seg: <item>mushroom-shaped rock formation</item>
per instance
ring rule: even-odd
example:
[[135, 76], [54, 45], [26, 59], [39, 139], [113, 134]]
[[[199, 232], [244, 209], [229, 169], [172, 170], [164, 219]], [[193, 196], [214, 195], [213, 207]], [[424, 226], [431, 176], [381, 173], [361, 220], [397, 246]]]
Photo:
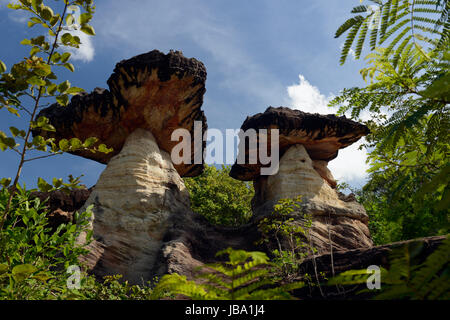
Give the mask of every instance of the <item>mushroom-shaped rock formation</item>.
[[[260, 113], [246, 119], [241, 130], [255, 129], [257, 133], [262, 129], [279, 129], [279, 147], [280, 159], [278, 172], [273, 175], [260, 175], [261, 164], [234, 164], [230, 173], [232, 177], [245, 181], [253, 180], [255, 189], [255, 195], [252, 201], [252, 207], [256, 220], [272, 212], [274, 203], [283, 198], [294, 198], [301, 194], [304, 212], [311, 214], [313, 218], [312, 243], [321, 252], [330, 251], [330, 238], [335, 249], [348, 249], [371, 246], [372, 242], [368, 228], [368, 217], [363, 207], [351, 197], [347, 197], [335, 191], [336, 183], [327, 166], [328, 162], [336, 157], [339, 149], [349, 146], [369, 132], [368, 127], [340, 116], [311, 114], [283, 107], [277, 108], [269, 107], [264, 113]], [[247, 156], [251, 151], [246, 143], [245, 150]], [[273, 148], [269, 144], [268, 149]]]
[[[179, 52], [171, 52], [166, 55], [156, 50], [118, 63], [108, 82], [110, 90], [96, 89], [92, 93], [75, 96], [67, 107], [52, 105], [41, 112], [55, 128], [56, 132], [43, 133], [59, 139], [76, 137], [82, 140], [94, 136], [109, 147], [113, 147], [114, 151], [108, 154], [85, 152], [78, 152], [74, 154], [107, 164], [83, 208], [93, 204], [93, 217], [91, 223], [94, 241], [88, 245], [89, 253], [84, 259], [97, 276], [121, 274], [130, 282], [139, 283], [152, 278], [152, 270], [162, 247], [165, 235], [173, 223], [174, 216], [190, 212], [189, 197], [181, 176], [194, 176], [201, 173], [204, 164], [173, 164], [170, 155], [172, 147], [177, 143], [170, 140], [174, 129], [183, 128], [189, 130], [193, 138], [194, 121], [202, 121], [204, 131], [206, 127], [206, 119], [201, 109], [205, 90], [206, 70], [202, 63], [194, 59], [187, 59]], [[203, 156], [204, 143], [199, 150]], [[84, 242], [83, 235], [78, 241]]]
[[[172, 133], [175, 129], [182, 128], [187, 129], [193, 137], [194, 121], [202, 121], [202, 129], [204, 133], [207, 128], [206, 119], [201, 108], [205, 91], [206, 69], [202, 63], [193, 58], [189, 59], [184, 57], [180, 51], [171, 51], [166, 55], [157, 50], [153, 51], [119, 62], [107, 82], [110, 90], [96, 88], [92, 93], [82, 93], [73, 97], [69, 105], [65, 107], [55, 104], [41, 111], [38, 116], [45, 116], [56, 129], [56, 133], [48, 132], [39, 132], [40, 135], [62, 139], [78, 138], [83, 141], [91, 136], [99, 138], [98, 144], [104, 143], [114, 151], [110, 153], [93, 153], [89, 151], [78, 151], [74, 154], [106, 164], [121, 151], [127, 137], [138, 127], [152, 132], [160, 148], [169, 153], [178, 142], [170, 139]], [[181, 164], [175, 166], [180, 176], [195, 176], [201, 173], [203, 164]], [[192, 140], [192, 160], [196, 146]], [[205, 146], [203, 141], [201, 150], [196, 151], [202, 152]]]

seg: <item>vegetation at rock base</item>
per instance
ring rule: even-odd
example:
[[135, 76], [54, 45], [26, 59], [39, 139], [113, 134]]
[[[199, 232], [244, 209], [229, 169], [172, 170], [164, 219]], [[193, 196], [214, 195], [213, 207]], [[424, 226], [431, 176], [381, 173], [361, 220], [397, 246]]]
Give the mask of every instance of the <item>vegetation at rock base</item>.
[[[416, 261], [420, 252], [421, 244], [410, 244], [393, 250], [390, 255], [390, 269], [380, 268], [380, 291], [373, 298], [379, 300], [401, 299], [424, 300], [450, 300], [450, 236], [447, 237], [440, 246], [421, 263]], [[349, 270], [344, 272], [329, 280], [328, 285], [344, 285], [365, 284], [369, 281], [372, 274], [365, 269], [361, 270]], [[367, 288], [359, 292], [370, 292]]]
[[191, 207], [193, 211], [202, 215], [210, 222], [215, 225], [234, 226], [241, 225], [248, 221], [252, 214], [251, 205], [251, 200], [254, 194], [253, 186], [249, 183], [231, 178], [229, 174], [231, 167], [222, 165], [220, 170], [213, 166], [205, 165], [204, 172], [199, 176], [192, 178], [184, 178], [185, 184], [190, 193]]
[[[69, 101], [69, 96], [84, 92], [82, 88], [72, 87], [68, 80], [57, 82], [56, 68], [61, 67], [74, 72], [75, 68], [70, 61], [71, 54], [68, 49], [78, 49], [81, 43], [79, 36], [72, 35], [73, 30], [79, 30], [91, 36], [96, 34], [93, 27], [88, 24], [92, 18], [95, 8], [92, 0], [63, 1], [63, 5], [57, 5], [57, 1], [53, 2], [54, 8], [40, 0], [21, 0], [16, 3], [7, 4], [9, 9], [24, 11], [30, 15], [27, 24], [28, 28], [36, 29], [39, 25], [43, 33], [29, 39], [21, 40], [22, 45], [31, 47], [29, 55], [9, 68], [0, 60], [0, 109], [6, 110], [12, 116], [29, 118], [26, 128], [22, 129], [10, 126], [10, 134], [0, 131], [0, 150], [4, 151], [10, 149], [17, 153], [19, 157], [19, 162], [15, 176], [1, 179], [0, 183], [4, 189], [10, 185], [13, 190], [18, 189], [19, 179], [24, 165], [28, 162], [61, 154], [68, 151], [87, 150], [94, 152], [109, 152], [105, 145], [96, 145], [97, 138], [91, 137], [82, 142], [76, 138], [60, 140], [57, 144], [54, 138], [46, 138], [36, 134], [32, 137], [33, 132], [56, 131], [45, 116], [37, 118], [38, 110], [55, 101], [62, 106], [66, 106]], [[76, 188], [80, 180], [70, 177], [68, 183], [63, 183], [63, 179], [53, 178], [53, 186], [39, 177], [37, 184], [40, 190], [44, 192], [57, 189]], [[10, 213], [14, 192], [10, 192], [6, 206], [0, 214], [0, 231]], [[78, 10], [83, 13], [76, 20], [73, 12]], [[46, 155], [36, 155], [36, 152], [44, 152]], [[56, 8], [60, 9], [60, 13], [56, 13]]]
[[288, 280], [293, 276], [297, 276], [298, 266], [308, 255], [315, 254], [317, 250], [310, 245], [311, 241], [309, 232], [312, 226], [312, 219], [310, 215], [302, 214], [300, 205], [301, 195], [294, 199], [280, 199], [274, 207], [272, 214], [268, 217], [263, 218], [258, 224], [258, 228], [262, 236], [260, 244], [269, 244], [275, 240], [276, 248], [272, 251], [273, 257], [272, 261], [274, 268], [272, 271], [273, 276], [277, 276], [284, 280]]
[[173, 274], [163, 276], [153, 291], [153, 297], [157, 298], [162, 294], [169, 292], [173, 294], [179, 294], [197, 300], [262, 300], [285, 299], [293, 299], [289, 292], [302, 287], [306, 284], [299, 282], [282, 285], [276, 283], [269, 273], [268, 267], [272, 264], [265, 253], [256, 251], [252, 252], [241, 250], [234, 250], [230, 248], [217, 253], [218, 256], [227, 254], [229, 258], [227, 262], [221, 263], [207, 264], [204, 271], [199, 274], [198, 278], [208, 280], [203, 284], [187, 280], [185, 276]]
[[[353, 43], [357, 59], [365, 47], [371, 50], [367, 57], [368, 66], [360, 71], [363, 78], [368, 82], [367, 86], [344, 89], [341, 94], [331, 101], [330, 106], [340, 106], [339, 113], [351, 112], [352, 118], [357, 119], [364, 113], [370, 113], [370, 119], [363, 122], [370, 127], [371, 133], [367, 138], [365, 147], [369, 149], [370, 179], [358, 193], [360, 202], [365, 206], [370, 218], [370, 229], [375, 243], [379, 244], [425, 236], [447, 234], [449, 230], [450, 180], [449, 168], [450, 114], [448, 104], [450, 100], [450, 78], [449, 23], [450, 1], [409, 1], [387, 0], [373, 1], [375, 5], [361, 5], [351, 9], [354, 16], [346, 21], [336, 32], [335, 38], [347, 33], [341, 56], [341, 63], [345, 62]], [[370, 38], [368, 47], [366, 37]]]
[[[12, 117], [26, 117], [29, 125], [24, 128], [9, 127], [10, 133], [0, 132], [0, 151], [13, 150], [20, 158], [15, 176], [0, 179], [0, 299], [158, 299], [179, 294], [196, 299], [292, 299], [292, 290], [304, 287], [306, 282], [282, 283], [294, 275], [307, 252], [314, 252], [307, 240], [311, 221], [305, 216], [303, 225], [294, 225], [291, 217], [299, 208], [299, 199], [284, 199], [275, 207], [274, 216], [262, 220], [259, 226], [267, 243], [269, 236], [278, 246], [271, 261], [263, 252], [228, 249], [217, 254], [229, 256], [227, 262], [206, 265], [199, 273], [198, 284], [179, 274], [164, 275], [161, 280], [132, 286], [119, 275], [106, 277], [102, 283], [81, 271], [79, 288], [69, 289], [67, 268], [80, 264], [78, 257], [87, 251], [75, 243], [79, 234], [87, 230], [91, 208], [76, 214], [73, 223], [61, 224], [54, 232], [49, 227], [45, 202], [30, 197], [31, 191], [19, 183], [23, 167], [27, 162], [82, 149], [94, 152], [110, 152], [106, 145], [98, 145], [95, 136], [83, 141], [74, 138], [60, 141], [32, 134], [39, 131], [55, 131], [46, 118], [36, 118], [39, 109], [55, 101], [66, 107], [70, 96], [84, 91], [80, 88], [72, 87], [69, 81], [58, 80], [55, 69], [61, 67], [74, 71], [67, 48], [78, 49], [81, 39], [70, 32], [77, 28], [91, 36], [96, 33], [89, 24], [95, 9], [92, 0], [64, 0], [53, 8], [41, 0], [20, 0], [8, 6], [13, 10], [22, 10], [30, 14], [27, 26], [34, 29], [43, 28], [43, 33], [20, 43], [31, 48], [28, 57], [9, 67], [0, 60], [0, 109]], [[350, 112], [354, 120], [370, 113], [370, 120], [361, 120], [372, 130], [364, 145], [369, 149], [370, 179], [362, 189], [355, 192], [370, 216], [370, 230], [376, 244], [425, 236], [449, 233], [450, 176], [449, 151], [450, 116], [448, 105], [450, 98], [449, 1], [373, 0], [375, 6], [359, 5], [352, 10], [355, 16], [346, 21], [336, 32], [336, 38], [348, 33], [341, 54], [341, 63], [345, 63], [353, 44], [356, 59], [368, 48], [367, 67], [360, 71], [367, 86], [344, 89], [329, 105], [340, 107], [339, 114]], [[389, 270], [381, 269], [382, 290], [376, 299], [449, 299], [449, 262], [450, 241], [448, 236], [441, 246], [419, 264], [416, 259], [417, 248], [406, 246], [392, 253]], [[184, 179], [191, 196], [192, 209], [216, 225], [237, 226], [247, 222], [251, 215], [252, 185], [228, 177], [229, 167], [207, 166], [200, 177]], [[364, 284], [370, 275], [365, 269], [345, 272], [330, 280], [329, 285]], [[44, 192], [77, 188], [81, 179], [70, 176], [68, 183], [56, 177], [51, 184], [38, 177], [38, 188]], [[72, 12], [76, 7], [83, 12], [77, 22]], [[288, 243], [287, 249], [280, 244]]]

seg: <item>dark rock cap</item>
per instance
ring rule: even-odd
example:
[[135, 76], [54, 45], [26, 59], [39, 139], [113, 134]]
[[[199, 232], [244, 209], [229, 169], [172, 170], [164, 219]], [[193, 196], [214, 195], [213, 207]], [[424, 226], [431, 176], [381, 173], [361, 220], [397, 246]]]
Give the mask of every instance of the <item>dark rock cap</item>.
[[[251, 117], [247, 117], [241, 127], [243, 131], [250, 129], [255, 129], [257, 133], [259, 129], [268, 129], [268, 134], [270, 137], [270, 129], [279, 129], [279, 151], [281, 157], [288, 148], [295, 144], [303, 144], [312, 160], [322, 160], [329, 161], [337, 157], [338, 150], [347, 147], [369, 133], [368, 127], [364, 125], [346, 118], [345, 116], [338, 117], [332, 114], [325, 115], [308, 113], [284, 107], [268, 107], [264, 113], [259, 113]], [[235, 163], [230, 172], [231, 177], [241, 180], [255, 180], [260, 174], [261, 164], [239, 164]], [[245, 147], [246, 159], [248, 159], [249, 147], [247, 142]], [[270, 144], [268, 148], [270, 151]]]
[[[40, 112], [38, 116], [46, 116], [57, 132], [39, 131], [32, 132], [47, 137], [53, 137], [57, 140], [64, 139], [77, 138], [83, 141], [91, 136], [99, 139], [98, 144], [102, 143], [115, 150], [107, 154], [98, 152], [78, 151], [73, 154], [107, 164], [111, 158], [119, 153], [128, 135], [138, 128], [146, 129], [152, 132], [160, 148], [169, 153], [179, 141], [171, 141], [171, 134], [175, 129], [184, 128], [191, 132], [191, 137], [194, 136], [194, 121], [202, 121], [203, 133], [207, 129], [206, 118], [201, 108], [205, 91], [206, 69], [203, 63], [193, 58], [186, 58], [180, 51], [170, 51], [167, 55], [156, 50], [117, 63], [107, 82], [110, 90], [97, 88], [89, 94], [85, 93], [74, 96], [67, 107], [63, 107], [58, 104], [54, 104]], [[201, 173], [203, 169], [203, 164], [182, 164], [174, 166], [181, 176], [195, 176]], [[204, 141], [200, 152], [204, 153], [206, 145]], [[195, 149], [192, 140], [192, 160]]]

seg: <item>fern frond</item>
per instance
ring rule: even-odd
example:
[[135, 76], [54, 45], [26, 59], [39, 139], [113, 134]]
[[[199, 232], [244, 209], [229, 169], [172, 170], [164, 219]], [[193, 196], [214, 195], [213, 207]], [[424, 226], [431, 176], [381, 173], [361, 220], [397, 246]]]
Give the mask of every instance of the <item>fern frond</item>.
[[421, 289], [422, 297], [425, 297], [430, 300], [435, 300], [440, 299], [442, 298], [444, 294], [448, 293], [450, 290], [450, 276], [447, 274], [442, 275], [444, 276], [438, 277], [437, 277], [433, 280], [425, 285], [425, 286], [422, 291]]
[[268, 273], [268, 269], [261, 269], [257, 270], [254, 270], [250, 271], [244, 275], [241, 276], [232, 280], [232, 286], [235, 288], [245, 285], [252, 281], [254, 281], [260, 278]]
[[355, 53], [355, 58], [357, 59], [359, 58], [362, 51], [363, 45], [367, 34], [368, 28], [368, 20], [365, 20], [363, 23], [362, 27], [359, 34], [359, 38], [357, 42]]
[[[412, 37], [410, 34], [409, 36], [404, 39], [403, 39], [402, 43], [398, 46], [395, 52], [392, 62], [393, 65], [395, 69], [396, 68], [398, 64], [398, 62], [403, 53], [405, 48], [411, 39]], [[400, 72], [399, 72], [400, 74], [402, 73]]]
[[401, 285], [392, 286], [386, 289], [375, 297], [375, 300], [385, 300], [400, 299], [411, 296], [411, 291], [409, 287], [405, 284], [401, 284]]
[[389, 15], [389, 24], [391, 25], [397, 21], [398, 17], [397, 18], [398, 8], [399, 0], [392, 0], [391, 9]]
[[[442, 243], [434, 252], [429, 255], [421, 267], [415, 275], [414, 279], [412, 279], [411, 284], [417, 290], [421, 290], [422, 288], [426, 288], [426, 285], [445, 265], [448, 269], [448, 264], [450, 260], [450, 236], [448, 236]], [[426, 294], [425, 290], [421, 292]]]
[[268, 279], [263, 279], [244, 287], [237, 290], [233, 293], [233, 298], [236, 299], [243, 299], [251, 295], [251, 293], [263, 286], [270, 285], [274, 283]]
[[340, 65], [344, 64], [348, 55], [357, 33], [360, 28], [362, 24], [363, 20], [362, 20], [353, 25], [353, 26], [349, 33], [342, 49], [341, 54]]
[[394, 33], [404, 26], [406, 24], [410, 22], [411, 20], [408, 18], [403, 20], [397, 24], [392, 28], [390, 28], [388, 32], [383, 35], [383, 36], [379, 41], [380, 46], [387, 38], [388, 38]]
[[350, 18], [341, 25], [336, 32], [334, 37], [337, 38], [343, 34], [345, 32], [356, 24], [361, 23], [364, 19], [364, 17], [360, 15], [358, 15], [358, 16]]
[[368, 278], [371, 274], [366, 271], [368, 270], [364, 269], [360, 269], [362, 270], [350, 270], [343, 272], [336, 276], [332, 278], [328, 281], [328, 285], [333, 285], [340, 284], [344, 285], [353, 284], [361, 284], [366, 283]]
[[369, 7], [365, 5], [362, 5], [354, 7], [351, 11], [351, 13], [358, 13], [367, 12], [368, 8]]
[[375, 49], [377, 41], [378, 32], [378, 28], [376, 27], [375, 27], [371, 30], [370, 37], [370, 49], [373, 50]]
[[200, 274], [197, 277], [206, 279], [215, 284], [219, 286], [226, 287], [224, 288], [231, 289], [232, 287], [232, 285], [228, 282], [224, 281], [221, 277], [215, 274], [211, 273], [205, 273], [207, 272]]
[[385, 56], [388, 56], [391, 52], [392, 50], [395, 46], [406, 34], [407, 33], [411, 30], [411, 27], [409, 26], [404, 29], [403, 30], [400, 34], [395, 37], [394, 39], [386, 49], [384, 53]]
[[389, 21], [390, 11], [392, 0], [388, 0], [384, 5], [383, 7], [382, 14], [380, 30], [380, 34], [382, 38], [383, 37], [388, 26]]
[[441, 11], [440, 10], [425, 8], [417, 7], [419, 8], [415, 8], [414, 11], [416, 13], [420, 13], [437, 14], [441, 14]]

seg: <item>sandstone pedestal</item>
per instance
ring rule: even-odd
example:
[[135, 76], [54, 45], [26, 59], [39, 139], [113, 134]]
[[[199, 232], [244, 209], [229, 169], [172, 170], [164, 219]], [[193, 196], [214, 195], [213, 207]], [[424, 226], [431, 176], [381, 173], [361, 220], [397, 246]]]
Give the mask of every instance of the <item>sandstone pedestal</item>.
[[162, 245], [163, 239], [171, 224], [171, 216], [189, 211], [189, 195], [180, 176], [174, 168], [168, 153], [160, 150], [152, 134], [148, 131], [137, 129], [127, 139], [121, 152], [110, 160], [107, 167], [102, 173], [85, 206], [93, 204], [94, 217], [92, 223], [94, 241], [89, 247], [90, 253], [85, 260], [98, 276], [113, 274], [122, 274], [126, 280], [137, 283], [151, 279], [151, 272]]

